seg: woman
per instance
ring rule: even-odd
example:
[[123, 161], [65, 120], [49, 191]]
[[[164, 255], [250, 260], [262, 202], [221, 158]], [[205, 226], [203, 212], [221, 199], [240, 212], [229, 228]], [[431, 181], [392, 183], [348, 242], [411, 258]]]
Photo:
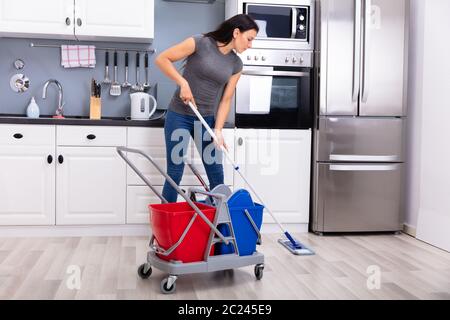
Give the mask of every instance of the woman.
[[[250, 48], [259, 28], [255, 21], [247, 15], [241, 14], [228, 19], [219, 26], [217, 30], [198, 36], [191, 37], [161, 53], [155, 60], [156, 65], [171, 79], [177, 83], [178, 87], [170, 103], [164, 126], [165, 135], [167, 162], [167, 173], [179, 186], [184, 170], [183, 156], [187, 153], [189, 137], [193, 137], [207, 174], [211, 189], [224, 182], [223, 165], [215, 157], [215, 148], [207, 148], [211, 143], [211, 138], [207, 133], [201, 124], [187, 103], [192, 102], [209, 125], [213, 128], [218, 140], [215, 145], [227, 147], [223, 139], [222, 130], [230, 109], [231, 99], [241, 74], [243, 63], [236, 53], [241, 53]], [[163, 190], [163, 196], [170, 202], [177, 202], [177, 193], [166, 180]], [[185, 69], [182, 76], [176, 69], [173, 63], [182, 59], [186, 59]], [[194, 139], [194, 122], [198, 129], [200, 125], [202, 131], [199, 138], [197, 132]], [[215, 161], [206, 158], [207, 149], [211, 151], [211, 156]], [[224, 88], [223, 93], [216, 111], [216, 102]]]

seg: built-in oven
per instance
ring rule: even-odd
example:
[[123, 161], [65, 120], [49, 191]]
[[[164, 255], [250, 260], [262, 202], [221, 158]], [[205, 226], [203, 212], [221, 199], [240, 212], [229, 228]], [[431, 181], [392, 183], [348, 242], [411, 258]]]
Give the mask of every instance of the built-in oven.
[[248, 50], [245, 55], [241, 57], [246, 63], [236, 89], [235, 122], [236, 127], [241, 128], [293, 129], [311, 129], [313, 124], [312, 73], [312, 52], [287, 51], [283, 50]]
[[283, 0], [279, 1], [269, 0], [233, 0], [226, 1], [227, 15], [231, 16], [238, 13], [242, 13], [247, 14], [255, 20], [259, 27], [259, 31], [257, 37], [253, 43], [254, 48], [266, 48], [270, 49], [275, 48], [286, 49], [313, 50], [314, 46], [314, 0]]

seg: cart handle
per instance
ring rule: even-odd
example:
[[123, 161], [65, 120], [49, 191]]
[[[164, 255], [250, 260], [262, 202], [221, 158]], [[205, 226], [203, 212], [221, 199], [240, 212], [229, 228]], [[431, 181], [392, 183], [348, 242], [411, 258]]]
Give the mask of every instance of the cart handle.
[[[191, 220], [188, 226], [180, 239], [177, 244], [181, 243], [184, 234], [185, 237], [197, 214], [201, 217], [210, 228], [216, 233], [218, 237], [228, 245], [229, 241], [223, 235], [211, 222], [192, 201], [179, 187], [167, 173], [163, 171], [159, 165], [148, 155], [141, 151], [141, 150], [124, 147], [117, 147], [116, 149], [118, 153], [130, 166], [144, 181], [160, 198], [165, 204], [167, 201], [159, 192], [155, 191], [154, 187], [151, 184], [140, 171], [129, 159], [125, 154], [125, 152], [135, 153], [141, 155], [151, 162], [154, 167], [164, 176], [169, 183], [186, 201], [190, 206], [196, 213]], [[174, 250], [176, 247], [174, 244], [170, 249]]]

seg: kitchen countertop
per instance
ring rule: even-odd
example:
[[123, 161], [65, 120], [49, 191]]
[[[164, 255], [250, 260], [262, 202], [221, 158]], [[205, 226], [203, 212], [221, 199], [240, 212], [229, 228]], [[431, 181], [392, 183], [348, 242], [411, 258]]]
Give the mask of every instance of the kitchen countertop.
[[92, 120], [85, 116], [67, 116], [63, 119], [55, 119], [50, 115], [46, 116], [42, 116], [39, 118], [29, 118], [23, 115], [4, 114], [0, 114], [0, 124], [44, 124], [67, 125], [81, 125], [104, 126], [122, 126], [145, 127], [164, 127], [164, 121], [165, 111], [157, 111], [151, 118], [155, 120], [128, 120], [123, 117], [104, 117], [99, 120]]
[[[104, 117], [99, 120], [92, 120], [85, 116], [67, 116], [63, 119], [56, 119], [49, 115], [45, 115], [38, 118], [29, 118], [24, 115], [4, 114], [0, 114], [0, 124], [43, 124], [66, 125], [112, 126], [144, 127], [164, 127], [165, 119], [165, 110], [157, 110], [150, 120], [128, 120], [123, 117]], [[234, 124], [226, 123], [224, 128], [234, 128]]]

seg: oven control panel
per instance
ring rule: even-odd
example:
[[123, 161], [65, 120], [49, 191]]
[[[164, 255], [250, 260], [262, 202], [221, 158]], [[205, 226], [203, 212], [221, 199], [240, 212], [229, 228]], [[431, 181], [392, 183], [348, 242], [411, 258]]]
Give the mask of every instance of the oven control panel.
[[244, 65], [274, 66], [301, 67], [313, 67], [313, 51], [285, 50], [256, 49], [247, 49], [244, 53], [239, 55], [242, 60]]

